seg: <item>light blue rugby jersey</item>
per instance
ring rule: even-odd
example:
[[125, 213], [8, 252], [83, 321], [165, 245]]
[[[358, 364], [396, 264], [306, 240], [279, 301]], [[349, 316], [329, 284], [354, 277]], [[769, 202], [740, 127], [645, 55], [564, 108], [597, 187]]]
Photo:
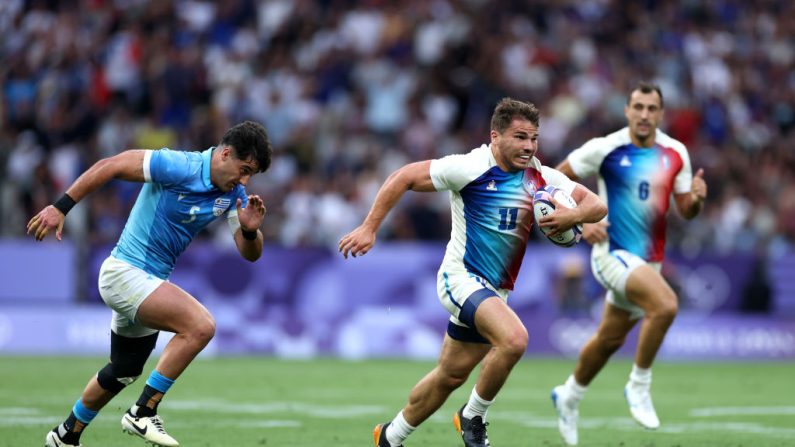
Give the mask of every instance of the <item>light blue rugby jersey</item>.
[[200, 152], [175, 151], [165, 148], [160, 150], [146, 151], [143, 164], [145, 183], [141, 190], [117, 244], [111, 255], [162, 279], [167, 279], [173, 269], [177, 259], [196, 235], [212, 221], [226, 213], [228, 217], [237, 216], [236, 202], [238, 197], [243, 200], [243, 207], [248, 203], [244, 186], [240, 185], [225, 193], [211, 184], [210, 165], [213, 148]]
[[452, 232], [443, 263], [439, 270], [454, 269], [463, 265], [468, 273], [484, 279], [495, 288], [512, 290], [524, 256], [526, 245], [533, 222], [532, 199], [536, 189], [548, 184], [555, 186], [571, 194], [577, 184], [558, 171], [543, 165], [534, 157], [526, 169], [513, 173], [505, 172], [497, 165], [489, 145], [483, 145], [466, 154], [452, 155], [431, 161], [431, 176], [436, 191], [449, 190], [451, 195]]

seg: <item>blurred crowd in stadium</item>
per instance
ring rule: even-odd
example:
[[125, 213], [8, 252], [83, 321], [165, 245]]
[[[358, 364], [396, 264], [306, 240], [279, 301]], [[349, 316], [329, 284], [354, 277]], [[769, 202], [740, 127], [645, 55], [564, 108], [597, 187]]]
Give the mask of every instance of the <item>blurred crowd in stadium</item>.
[[[589, 138], [623, 127], [627, 89], [641, 78], [660, 83], [665, 97], [665, 131], [688, 145], [694, 169], [704, 167], [711, 192], [704, 214], [687, 224], [675, 217], [669, 231], [669, 245], [692, 253], [705, 249], [722, 252], [790, 249], [795, 239], [795, 36], [795, 3], [789, 0], [573, 1], [403, 0], [264, 0], [186, 1], [103, 0], [41, 1], [4, 0], [0, 5], [0, 112], [1, 236], [20, 236], [30, 215], [59, 196], [66, 186], [92, 162], [130, 148], [204, 149], [217, 143], [227, 126], [248, 118], [264, 123], [275, 147], [274, 166], [247, 189], [262, 196], [268, 209], [264, 227], [266, 239], [289, 245], [335, 246], [339, 237], [360, 222], [386, 174], [406, 162], [465, 152], [488, 141], [488, 121], [494, 104], [505, 95], [532, 101], [542, 109], [540, 159], [552, 166]], [[444, 195], [408, 195], [384, 227], [384, 239], [445, 240], [449, 235], [449, 203]], [[94, 244], [116, 241], [139, 186], [118, 182], [88, 199], [84, 231]]]

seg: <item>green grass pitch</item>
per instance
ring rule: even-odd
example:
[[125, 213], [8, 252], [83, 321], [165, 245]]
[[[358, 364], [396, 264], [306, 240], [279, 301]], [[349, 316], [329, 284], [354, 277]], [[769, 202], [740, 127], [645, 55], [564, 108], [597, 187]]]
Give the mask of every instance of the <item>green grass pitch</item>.
[[[176, 383], [160, 406], [167, 430], [185, 446], [372, 446], [372, 426], [391, 419], [404, 403], [411, 386], [431, 368], [434, 363], [399, 360], [344, 361], [332, 359], [289, 361], [263, 357], [241, 358], [198, 359]], [[654, 369], [653, 397], [663, 426], [657, 431], [645, 431], [631, 420], [623, 398], [623, 387], [631, 365], [628, 359], [616, 359], [597, 377], [581, 406], [580, 446], [709, 447], [795, 446], [795, 366], [791, 363], [694, 363], [660, 362]], [[41, 446], [46, 432], [65, 418], [90, 375], [105, 363], [99, 358], [0, 357], [0, 446]], [[529, 357], [520, 362], [489, 413], [489, 436], [494, 447], [561, 446], [549, 397], [550, 388], [566, 379], [574, 363], [569, 359], [545, 359]], [[102, 411], [82, 437], [84, 447], [144, 446], [142, 441], [121, 432], [119, 420], [124, 410], [136, 399], [143, 385], [143, 378], [122, 392]], [[453, 413], [466, 401], [474, 381], [474, 376], [406, 442], [407, 447], [462, 445], [450, 422]], [[144, 373], [144, 378], [155, 364], [150, 360]]]

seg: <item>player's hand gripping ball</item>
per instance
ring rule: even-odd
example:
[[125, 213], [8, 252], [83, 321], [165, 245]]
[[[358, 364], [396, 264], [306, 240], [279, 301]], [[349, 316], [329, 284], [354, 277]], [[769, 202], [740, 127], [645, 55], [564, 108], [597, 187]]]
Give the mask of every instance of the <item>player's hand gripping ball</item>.
[[[537, 190], [534, 195], [533, 200], [534, 217], [537, 225], [540, 219], [553, 213], [555, 209], [555, 202], [551, 199], [554, 197], [558, 204], [570, 208], [576, 207], [577, 205], [573, 198], [564, 191], [553, 186], [547, 185]], [[542, 232], [553, 244], [564, 247], [570, 247], [578, 243], [582, 237], [582, 224], [578, 224], [568, 230], [552, 236], [548, 234], [553, 231], [551, 227], [539, 227]]]

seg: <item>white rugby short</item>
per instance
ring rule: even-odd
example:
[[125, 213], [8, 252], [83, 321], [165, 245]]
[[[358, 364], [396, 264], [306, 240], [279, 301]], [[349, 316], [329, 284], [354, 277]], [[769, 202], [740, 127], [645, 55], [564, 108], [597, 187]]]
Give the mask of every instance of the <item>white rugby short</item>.
[[451, 315], [450, 322], [459, 327], [471, 329], [475, 333], [470, 335], [470, 331], [450, 331], [455, 328], [448, 327], [448, 333], [454, 338], [465, 341], [487, 342], [477, 332], [474, 326], [474, 313], [481, 302], [488, 297], [496, 296], [506, 302], [509, 290], [496, 288], [487, 282], [484, 278], [470, 273], [463, 267], [454, 266], [450, 263], [444, 263], [438, 272], [437, 281], [438, 297], [443, 305]]
[[655, 262], [648, 262], [636, 255], [624, 250], [617, 250], [609, 251], [609, 243], [600, 243], [593, 247], [591, 258], [592, 272], [599, 283], [607, 290], [606, 299], [611, 304], [630, 313], [630, 318], [634, 320], [644, 317], [644, 311], [638, 306], [628, 300], [626, 296], [626, 282], [632, 271], [639, 266], [646, 264], [659, 272], [662, 264]]
[[116, 334], [127, 337], [140, 337], [152, 334], [159, 331], [138, 324], [136, 320], [136, 314], [142, 302], [165, 281], [111, 255], [103, 262], [99, 272], [98, 283], [100, 295], [104, 301], [113, 311], [113, 315], [111, 323], [111, 328]]

